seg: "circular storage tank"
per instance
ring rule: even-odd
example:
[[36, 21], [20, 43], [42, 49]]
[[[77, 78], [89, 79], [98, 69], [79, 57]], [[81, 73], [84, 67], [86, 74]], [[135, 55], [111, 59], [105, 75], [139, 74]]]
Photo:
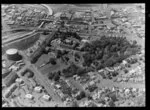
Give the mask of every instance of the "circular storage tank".
[[8, 49], [6, 52], [6, 53], [8, 60], [17, 61], [21, 60], [22, 58], [22, 56], [18, 54], [18, 50], [16, 49]]

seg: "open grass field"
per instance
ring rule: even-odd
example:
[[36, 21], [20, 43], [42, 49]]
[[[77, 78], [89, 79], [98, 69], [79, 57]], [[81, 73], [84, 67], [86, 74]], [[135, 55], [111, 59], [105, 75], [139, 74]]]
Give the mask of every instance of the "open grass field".
[[43, 54], [38, 60], [35, 65], [36, 65], [43, 75], [47, 75], [48, 73], [60, 70], [62, 70], [62, 69], [67, 67], [69, 65], [67, 65], [63, 63], [62, 63], [60, 59], [57, 59], [57, 64], [55, 65], [50, 64], [50, 63], [40, 68], [40, 66], [48, 61], [50, 57], [49, 55]]

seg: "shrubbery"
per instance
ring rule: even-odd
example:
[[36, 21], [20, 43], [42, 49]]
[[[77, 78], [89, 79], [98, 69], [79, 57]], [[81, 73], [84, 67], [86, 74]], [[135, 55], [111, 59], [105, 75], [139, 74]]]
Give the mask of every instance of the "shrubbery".
[[135, 54], [139, 51], [140, 47], [137, 44], [135, 40], [132, 44], [128, 42], [126, 38], [124, 37], [108, 37], [102, 36], [101, 39], [93, 41], [90, 43], [86, 43], [85, 45], [81, 50], [86, 52], [83, 56], [84, 60], [83, 65], [84, 66], [90, 67], [92, 63], [93, 64], [95, 65], [96, 69], [100, 69], [105, 67], [109, 67], [115, 65], [116, 63], [120, 63], [121, 61], [125, 59], [131, 55]]
[[72, 77], [72, 76], [77, 74], [78, 75], [82, 75], [87, 72], [87, 70], [80, 67], [74, 64], [71, 64], [69, 67], [63, 70], [63, 75], [66, 77]]

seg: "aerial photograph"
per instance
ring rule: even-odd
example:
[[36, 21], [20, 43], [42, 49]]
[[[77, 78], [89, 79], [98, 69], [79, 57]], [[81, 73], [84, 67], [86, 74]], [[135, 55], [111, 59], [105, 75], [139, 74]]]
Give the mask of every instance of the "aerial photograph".
[[146, 107], [145, 78], [145, 3], [100, 3], [94, 4], [89, 4], [1, 4], [1, 36], [2, 66], [2, 108], [13, 107]]

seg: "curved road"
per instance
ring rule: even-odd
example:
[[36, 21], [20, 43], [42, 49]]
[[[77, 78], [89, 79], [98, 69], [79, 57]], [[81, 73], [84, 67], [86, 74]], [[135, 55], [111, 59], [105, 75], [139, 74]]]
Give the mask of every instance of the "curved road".
[[49, 15], [52, 15], [53, 13], [52, 9], [48, 6], [45, 4], [40, 4], [43, 6], [48, 9], [49, 13]]

